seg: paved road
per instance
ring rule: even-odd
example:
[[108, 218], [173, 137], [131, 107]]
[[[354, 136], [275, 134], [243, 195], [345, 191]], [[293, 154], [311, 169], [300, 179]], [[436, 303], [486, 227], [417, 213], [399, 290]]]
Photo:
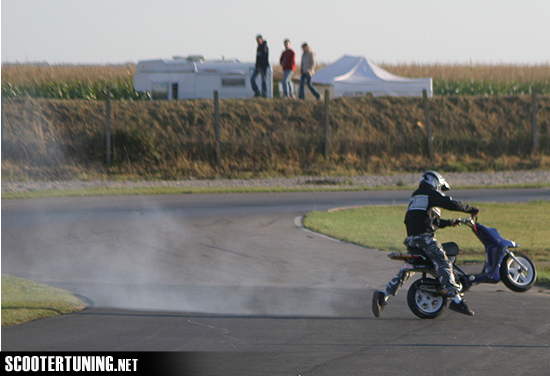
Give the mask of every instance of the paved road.
[[[311, 210], [323, 210], [343, 206], [406, 203], [410, 192], [296, 193], [148, 196], [22, 200], [2, 201], [2, 272], [64, 288], [89, 298], [93, 305], [81, 313], [50, 318], [2, 329], [2, 350], [35, 351], [179, 351], [171, 357], [198, 364], [198, 374], [237, 375], [306, 375], [423, 374], [428, 375], [495, 374], [543, 374], [550, 367], [550, 293], [533, 290], [524, 294], [510, 293], [503, 285], [475, 287], [467, 296], [477, 315], [471, 318], [447, 311], [437, 320], [418, 320], [408, 309], [403, 292], [390, 303], [381, 319], [373, 318], [369, 309], [372, 290], [383, 286], [401, 266], [381, 252], [332, 241], [297, 228], [294, 219]], [[550, 200], [550, 189], [508, 190], [453, 191], [454, 196], [468, 202]]]

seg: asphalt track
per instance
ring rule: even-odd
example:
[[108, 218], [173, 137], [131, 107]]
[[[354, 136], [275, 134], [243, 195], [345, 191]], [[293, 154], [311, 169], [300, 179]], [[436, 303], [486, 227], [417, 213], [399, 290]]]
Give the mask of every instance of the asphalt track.
[[[411, 192], [384, 192], [293, 193], [103, 197], [14, 200], [2, 201], [2, 272], [66, 289], [89, 299], [91, 307], [79, 313], [54, 317], [2, 329], [2, 351], [167, 351], [183, 362], [192, 360], [197, 366], [194, 374], [231, 375], [479, 375], [543, 375], [550, 369], [550, 293], [535, 288], [525, 294], [512, 293], [501, 284], [476, 286], [466, 296], [477, 315], [469, 317], [447, 311], [437, 320], [419, 320], [406, 306], [406, 288], [392, 300], [379, 320], [372, 317], [370, 305], [372, 290], [383, 287], [401, 265], [388, 259], [385, 253], [335, 241], [300, 229], [295, 220], [308, 211], [360, 205], [405, 204]], [[550, 200], [550, 189], [526, 189], [518, 190], [454, 190], [452, 196], [467, 202], [476, 202], [483, 210], [483, 202], [507, 201]], [[469, 236], [465, 228], [451, 230], [462, 236]]]

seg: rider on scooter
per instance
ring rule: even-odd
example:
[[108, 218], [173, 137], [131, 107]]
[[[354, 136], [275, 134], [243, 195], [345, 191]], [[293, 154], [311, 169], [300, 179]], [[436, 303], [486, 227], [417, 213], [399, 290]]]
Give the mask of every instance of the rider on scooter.
[[[449, 309], [468, 315], [475, 314], [467, 305], [459, 293], [461, 287], [456, 283], [452, 266], [441, 244], [435, 239], [435, 231], [439, 228], [458, 225], [457, 220], [445, 220], [440, 218], [441, 208], [454, 211], [461, 211], [475, 216], [479, 213], [479, 209], [468, 205], [444, 195], [442, 191], [450, 190], [450, 186], [440, 174], [434, 171], [428, 171], [423, 174], [420, 180], [419, 188], [412, 194], [405, 218], [405, 223], [407, 231], [407, 237], [404, 242], [407, 247], [418, 248], [422, 250], [433, 263], [439, 279], [448, 297], [452, 298]], [[410, 269], [406, 263], [398, 273], [387, 285], [385, 291], [374, 291], [372, 306], [374, 317], [380, 317], [390, 295], [395, 296], [402, 285], [411, 275]]]

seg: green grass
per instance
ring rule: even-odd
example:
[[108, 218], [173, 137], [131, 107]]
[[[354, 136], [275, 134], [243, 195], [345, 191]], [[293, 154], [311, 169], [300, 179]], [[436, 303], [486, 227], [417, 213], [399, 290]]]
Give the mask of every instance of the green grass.
[[[51, 198], [60, 197], [112, 196], [131, 195], [152, 195], [175, 194], [249, 193], [305, 192], [342, 191], [366, 191], [389, 190], [410, 190], [414, 188], [406, 185], [368, 187], [366, 186], [354, 186], [343, 184], [339, 185], [326, 186], [264, 187], [172, 187], [168, 186], [154, 187], [145, 187], [111, 188], [107, 187], [99, 188], [88, 188], [77, 190], [33, 190], [17, 192], [1, 192], [1, 199]], [[497, 185], [475, 186], [456, 186], [455, 189], [496, 189], [519, 188], [539, 188], [548, 187], [548, 184], [520, 184], [514, 185]]]
[[[310, 212], [304, 219], [304, 225], [310, 229], [348, 242], [386, 251], [405, 251], [403, 241], [406, 236], [405, 227], [403, 222], [406, 206], [373, 206], [326, 212]], [[480, 222], [487, 226], [497, 228], [501, 235], [520, 244], [519, 251], [524, 253], [533, 259], [537, 267], [539, 284], [550, 286], [550, 226], [550, 201], [534, 201], [528, 203], [478, 204], [482, 211], [479, 218]], [[439, 230], [436, 235], [441, 242], [454, 241], [458, 243], [461, 249], [460, 262], [475, 262], [484, 260], [484, 251], [482, 245], [467, 225], [455, 228], [448, 228]], [[449, 218], [466, 217], [466, 214], [444, 211], [442, 217]]]
[[67, 291], [51, 287], [31, 281], [7, 275], [1, 275], [1, 291], [2, 295], [1, 306], [1, 323], [2, 327], [26, 322], [40, 318], [75, 312], [80, 310], [86, 307], [86, 303]]
[[152, 195], [175, 194], [209, 194], [232, 193], [266, 193], [289, 192], [311, 192], [334, 191], [356, 191], [404, 189], [403, 187], [397, 187], [385, 186], [373, 188], [361, 186], [351, 187], [347, 186], [319, 187], [275, 187], [155, 187], [147, 188], [143, 187], [131, 188], [90, 188], [79, 190], [42, 190], [18, 192], [2, 192], [2, 199], [50, 198], [59, 197], [111, 196], [132, 195]]

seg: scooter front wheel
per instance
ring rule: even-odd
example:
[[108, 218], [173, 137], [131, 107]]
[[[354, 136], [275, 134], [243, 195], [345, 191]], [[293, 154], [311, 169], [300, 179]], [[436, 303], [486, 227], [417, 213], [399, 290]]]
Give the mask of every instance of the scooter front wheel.
[[525, 255], [519, 252], [514, 252], [515, 260], [511, 255], [507, 254], [504, 258], [500, 270], [500, 276], [503, 283], [511, 290], [517, 292], [523, 292], [527, 291], [532, 287], [536, 280], [536, 268], [530, 259]]
[[408, 291], [407, 300], [408, 305], [413, 314], [422, 319], [433, 319], [439, 317], [446, 308], [447, 301], [447, 297], [436, 293], [435, 291], [436, 281], [433, 279], [433, 283], [427, 284], [421, 279], [419, 279], [412, 284]]

